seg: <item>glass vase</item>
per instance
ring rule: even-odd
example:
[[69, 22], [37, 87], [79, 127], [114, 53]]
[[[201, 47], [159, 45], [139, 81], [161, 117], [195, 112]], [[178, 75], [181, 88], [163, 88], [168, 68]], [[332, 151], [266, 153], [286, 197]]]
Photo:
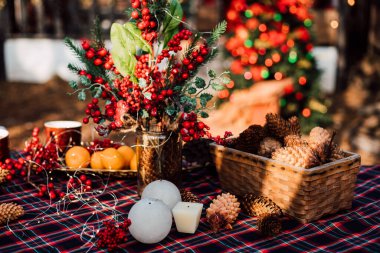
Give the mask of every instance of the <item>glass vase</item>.
[[178, 187], [180, 187], [182, 179], [182, 142], [180, 136], [177, 132], [173, 131], [160, 132], [158, 131], [147, 131], [137, 130], [137, 138], [136, 149], [138, 172], [138, 192], [139, 196], [147, 185], [153, 181], [162, 179], [167, 180], [173, 183]]

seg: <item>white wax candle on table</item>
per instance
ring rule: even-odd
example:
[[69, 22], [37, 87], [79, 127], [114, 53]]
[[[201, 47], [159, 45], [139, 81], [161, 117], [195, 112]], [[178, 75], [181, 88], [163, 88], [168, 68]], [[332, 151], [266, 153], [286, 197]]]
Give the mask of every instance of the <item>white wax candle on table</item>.
[[203, 206], [203, 204], [199, 203], [182, 202], [178, 202], [174, 208], [173, 207], [172, 211], [176, 225], [177, 231], [183, 233], [187, 233], [194, 234], [199, 224]]

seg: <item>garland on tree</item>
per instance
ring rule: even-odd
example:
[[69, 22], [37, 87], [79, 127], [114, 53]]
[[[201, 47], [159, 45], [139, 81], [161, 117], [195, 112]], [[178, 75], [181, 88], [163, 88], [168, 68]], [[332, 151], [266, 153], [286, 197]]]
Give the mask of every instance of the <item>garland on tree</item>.
[[227, 13], [229, 36], [226, 46], [226, 52], [232, 60], [231, 67], [231, 75], [233, 82], [227, 85], [227, 90], [219, 92], [220, 102], [227, 101], [234, 90], [248, 88], [256, 82], [264, 80], [281, 80], [287, 77], [292, 77], [294, 82], [285, 87], [284, 96], [279, 100], [282, 116], [286, 118], [296, 115], [300, 118], [305, 131], [309, 131], [315, 125], [326, 125], [331, 123], [327, 111], [327, 107], [321, 102], [317, 80], [319, 75], [314, 57], [312, 53], [313, 41], [311, 34], [312, 18], [309, 12], [312, 0], [236, 0], [231, 3]]

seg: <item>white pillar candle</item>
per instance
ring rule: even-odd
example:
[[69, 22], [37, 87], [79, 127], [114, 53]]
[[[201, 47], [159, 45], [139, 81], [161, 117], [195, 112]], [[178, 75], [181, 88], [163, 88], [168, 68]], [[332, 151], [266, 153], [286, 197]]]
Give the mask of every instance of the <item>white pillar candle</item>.
[[187, 233], [194, 234], [199, 224], [203, 206], [203, 204], [198, 203], [182, 202], [178, 202], [174, 208], [173, 207], [172, 211], [176, 225], [177, 231], [183, 233]]

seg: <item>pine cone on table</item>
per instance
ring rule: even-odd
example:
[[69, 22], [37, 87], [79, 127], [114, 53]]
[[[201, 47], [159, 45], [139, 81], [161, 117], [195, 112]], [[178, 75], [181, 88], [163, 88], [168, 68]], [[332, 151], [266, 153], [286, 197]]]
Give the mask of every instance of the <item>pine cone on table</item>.
[[301, 134], [301, 129], [299, 121], [297, 117], [293, 117], [288, 120], [282, 119], [279, 115], [270, 113], [266, 115], [266, 124], [267, 134], [276, 138], [282, 141], [283, 141], [284, 137], [290, 135], [296, 135], [300, 136]]
[[8, 224], [7, 223], [8, 221], [12, 221], [17, 219], [24, 214], [24, 211], [22, 206], [12, 203], [4, 203], [0, 204], [0, 225]]
[[240, 204], [235, 196], [229, 193], [223, 193], [213, 200], [206, 212], [207, 221], [208, 221], [213, 231], [216, 232], [223, 228], [232, 229], [231, 223], [232, 224], [234, 223], [240, 211]]
[[262, 196], [258, 196], [252, 193], [248, 193], [243, 196], [241, 201], [241, 205], [243, 212], [244, 212], [250, 216], [258, 216], [269, 213], [270, 214], [274, 214], [280, 216], [284, 215], [283, 214], [281, 208], [276, 205], [272, 200], [266, 197]]
[[259, 216], [257, 222], [257, 228], [262, 235], [268, 236], [272, 236], [276, 235], [280, 233], [282, 228], [281, 219], [275, 214], [266, 213]]
[[6, 176], [9, 174], [9, 170], [3, 169], [0, 168], [0, 183], [4, 182], [6, 180]]
[[278, 149], [282, 147], [281, 143], [275, 139], [270, 137], [266, 137], [261, 141], [258, 153], [258, 155], [263, 156], [269, 158], [271, 158], [273, 152]]
[[319, 166], [321, 163], [320, 159], [314, 150], [307, 146], [296, 146], [294, 147], [287, 147], [281, 148], [275, 151], [272, 155], [272, 159], [284, 162], [284, 163], [295, 166], [305, 168], [311, 168], [317, 166]]
[[188, 202], [197, 203], [201, 203], [200, 199], [194, 194], [191, 192], [184, 189], [181, 189], [180, 191], [182, 202]]
[[249, 127], [249, 128], [242, 132], [236, 140], [235, 146], [234, 148], [239, 150], [242, 151], [254, 154], [257, 154], [258, 149], [261, 141], [264, 137], [265, 133], [263, 127], [259, 125], [253, 125]]

